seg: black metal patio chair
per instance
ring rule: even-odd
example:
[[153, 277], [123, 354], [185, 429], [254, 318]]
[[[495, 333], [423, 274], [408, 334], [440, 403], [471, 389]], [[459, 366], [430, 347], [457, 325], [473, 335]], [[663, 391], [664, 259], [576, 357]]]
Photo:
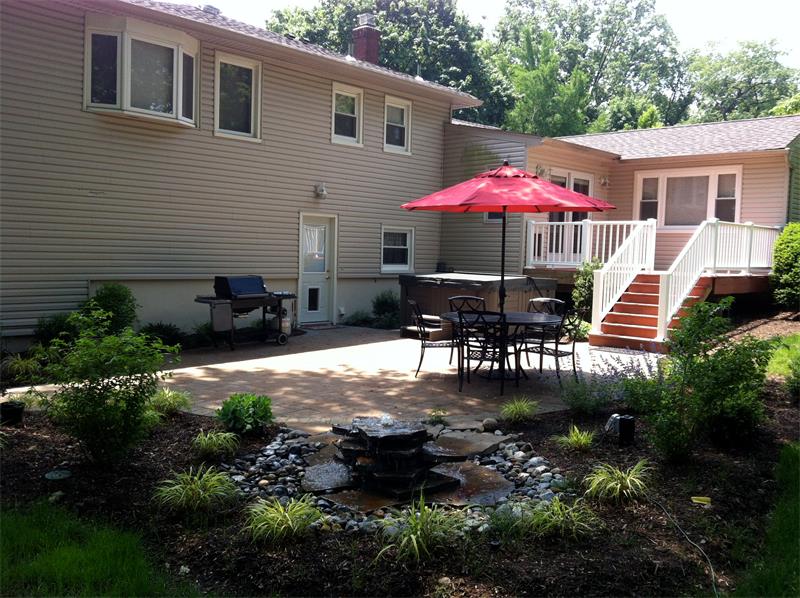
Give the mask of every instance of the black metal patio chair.
[[521, 368], [521, 353], [525, 352], [526, 356], [532, 353], [539, 354], [540, 358], [539, 371], [541, 375], [543, 368], [543, 360], [545, 356], [553, 357], [555, 361], [556, 373], [560, 381], [560, 358], [571, 357], [573, 373], [577, 379], [575, 348], [580, 329], [581, 319], [576, 311], [568, 310], [557, 326], [540, 327], [541, 335], [538, 342], [528, 342], [527, 338], [522, 342], [517, 341], [515, 361], [517, 369]]
[[[517, 356], [516, 335], [509, 333], [505, 315], [498, 312], [484, 311], [469, 311], [463, 310], [458, 312], [459, 316], [459, 322], [456, 331], [456, 338], [458, 345], [458, 357], [459, 391], [463, 390], [463, 382], [465, 377], [470, 383], [470, 372], [478, 370], [484, 363], [488, 362], [490, 367], [489, 372], [490, 378], [494, 370], [495, 364], [499, 364], [502, 354], [505, 353], [507, 371], [513, 371], [518, 384], [519, 367], [513, 368], [510, 361], [510, 355]], [[472, 361], [478, 362], [473, 371], [472, 367]], [[506, 351], [502, 350], [504, 339], [506, 344]], [[504, 382], [501, 381], [501, 394]]]
[[486, 303], [485, 298], [477, 296], [460, 295], [447, 298], [451, 312], [470, 311], [485, 311], [486, 307]]
[[[563, 317], [566, 312], [566, 303], [562, 300], [546, 297], [530, 298], [527, 307], [527, 312], [532, 313], [540, 313], [550, 315], [557, 315]], [[530, 352], [527, 347], [531, 344], [541, 344], [543, 337], [552, 337], [552, 331], [545, 330], [540, 326], [531, 326], [524, 329], [520, 335], [519, 341], [525, 344], [525, 353], [528, 366], [530, 367]]]
[[419, 305], [414, 299], [408, 299], [408, 304], [411, 308], [412, 312], [411, 317], [417, 329], [418, 336], [420, 340], [420, 360], [415, 374], [415, 378], [418, 376], [424, 357], [426, 349], [433, 348], [450, 348], [450, 363], [452, 363], [453, 353], [457, 341], [453, 338], [449, 339], [431, 340], [432, 333], [442, 331], [441, 323], [438, 318], [431, 316], [427, 316], [423, 314]]

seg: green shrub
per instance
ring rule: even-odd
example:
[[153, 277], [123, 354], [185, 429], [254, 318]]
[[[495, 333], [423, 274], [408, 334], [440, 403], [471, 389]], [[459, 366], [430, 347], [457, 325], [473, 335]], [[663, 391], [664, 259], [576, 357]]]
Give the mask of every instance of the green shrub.
[[659, 402], [659, 398], [661, 393], [664, 389], [665, 382], [662, 376], [654, 378], [649, 378], [644, 375], [638, 375], [622, 380], [621, 385], [623, 398], [628, 408], [633, 412], [643, 414], [650, 413], [655, 409]]
[[210, 513], [215, 510], [226, 506], [236, 499], [238, 491], [236, 486], [227, 473], [217, 471], [212, 467], [201, 466], [196, 469], [192, 468], [187, 472], [177, 474], [170, 479], [162, 481], [156, 489], [154, 499], [158, 505], [168, 511], [190, 513]]
[[580, 320], [575, 328], [571, 332], [571, 338], [578, 342], [584, 342], [588, 341], [591, 330], [591, 323], [584, 320]]
[[160, 566], [154, 566], [138, 534], [116, 529], [80, 518], [68, 510], [45, 503], [33, 504], [21, 510], [4, 508], [0, 516], [2, 523], [2, 552], [0, 558], [0, 586], [3, 596], [195, 596], [200, 594], [188, 585], [174, 586]]
[[48, 414], [71, 435], [78, 439], [90, 458], [98, 462], [109, 462], [120, 458], [141, 437], [142, 425], [148, 401], [157, 389], [165, 362], [165, 354], [176, 350], [146, 336], [135, 333], [128, 327], [116, 334], [108, 334], [109, 315], [101, 310], [95, 310], [87, 314], [77, 312], [71, 316], [72, 321], [81, 331], [79, 336], [71, 345], [60, 339], [53, 340], [49, 352], [54, 355], [45, 367], [46, 375], [59, 383], [58, 391], [43, 401]]
[[513, 424], [523, 423], [532, 419], [535, 415], [538, 408], [538, 402], [532, 400], [523, 396], [518, 396], [507, 401], [501, 406], [500, 417], [507, 422]]
[[13, 354], [3, 359], [2, 367], [4, 374], [8, 376], [14, 380], [15, 384], [35, 384], [41, 380], [42, 368], [42, 361], [36, 356], [37, 351], [35, 347], [30, 355], [18, 354]]
[[561, 399], [571, 410], [580, 415], [595, 415], [610, 405], [613, 399], [613, 385], [598, 381], [593, 378], [587, 381], [583, 378], [573, 379], [569, 378], [563, 381], [561, 388]]
[[595, 433], [591, 431], [581, 431], [576, 425], [570, 425], [570, 427], [567, 435], [559, 436], [556, 438], [556, 442], [563, 447], [579, 451], [588, 451], [591, 447], [592, 443], [594, 439]]
[[273, 545], [296, 539], [306, 535], [311, 531], [313, 523], [321, 519], [324, 514], [315, 506], [311, 495], [306, 495], [299, 499], [291, 498], [285, 506], [276, 500], [260, 500], [247, 508], [247, 520], [245, 529], [255, 541], [263, 541]]
[[650, 438], [656, 450], [665, 460], [675, 463], [687, 461], [690, 457], [697, 440], [697, 431], [696, 418], [691, 407], [681, 396], [674, 392], [665, 392], [662, 396], [662, 401], [657, 408], [646, 417], [650, 427]]
[[184, 338], [184, 335], [180, 328], [173, 324], [160, 322], [148, 323], [141, 327], [139, 332], [157, 338], [167, 345], [180, 345]]
[[192, 443], [192, 447], [201, 459], [217, 459], [221, 457], [230, 456], [234, 455], [239, 445], [239, 440], [237, 435], [231, 432], [225, 432], [213, 431], [205, 432], [201, 431], [195, 438]]
[[60, 313], [38, 319], [34, 334], [34, 341], [44, 346], [48, 346], [54, 339], [59, 338], [66, 340], [70, 340], [74, 338], [78, 335], [78, 331], [70, 321], [70, 313]]
[[386, 552], [391, 551], [395, 554], [396, 559], [402, 562], [419, 562], [429, 559], [437, 553], [448, 549], [452, 550], [454, 542], [459, 538], [464, 522], [464, 515], [462, 511], [448, 510], [439, 505], [428, 506], [424, 501], [424, 497], [420, 496], [419, 501], [411, 505], [392, 518], [384, 518], [383, 523], [384, 527], [382, 537], [385, 546], [377, 556], [382, 557]]
[[356, 310], [345, 319], [344, 324], [350, 326], [370, 327], [373, 325], [374, 319], [372, 315], [367, 310]]
[[786, 379], [786, 386], [789, 393], [795, 402], [800, 401], [800, 355], [795, 355], [789, 365], [790, 372]]
[[587, 487], [586, 496], [604, 501], [617, 503], [638, 500], [644, 497], [647, 490], [647, 482], [649, 470], [646, 460], [641, 460], [632, 467], [625, 470], [607, 464], [601, 464], [584, 478], [584, 483]]
[[191, 394], [187, 391], [178, 390], [168, 387], [161, 387], [149, 398], [149, 406], [160, 414], [168, 416], [173, 415], [180, 411], [188, 409], [191, 405]]
[[774, 253], [772, 281], [774, 296], [776, 301], [790, 309], [796, 310], [800, 308], [800, 223], [789, 223], [775, 242], [773, 253]]
[[399, 327], [400, 323], [400, 308], [399, 297], [394, 291], [386, 290], [375, 296], [372, 301], [374, 320], [373, 324], [375, 328], [391, 329]]
[[85, 313], [90, 313], [96, 309], [100, 309], [110, 314], [107, 331], [111, 334], [116, 334], [133, 325], [136, 319], [136, 312], [138, 305], [131, 290], [124, 285], [117, 283], [106, 283], [99, 287], [93, 298], [89, 300], [83, 308]]
[[271, 407], [271, 399], [267, 396], [250, 393], [235, 393], [226, 400], [217, 412], [217, 417], [223, 424], [227, 430], [238, 434], [259, 433], [263, 431], [265, 427], [273, 423], [273, 417]]
[[602, 262], [597, 259], [593, 259], [592, 261], [583, 263], [576, 269], [574, 280], [574, 286], [572, 292], [572, 297], [574, 308], [584, 321], [591, 322], [591, 318], [593, 294], [594, 271], [599, 269], [603, 266]]

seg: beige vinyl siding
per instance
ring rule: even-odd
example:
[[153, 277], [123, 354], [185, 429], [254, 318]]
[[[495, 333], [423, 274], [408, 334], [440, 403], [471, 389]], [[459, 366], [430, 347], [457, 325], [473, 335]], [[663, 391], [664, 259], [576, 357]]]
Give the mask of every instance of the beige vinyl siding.
[[[445, 127], [445, 144], [443, 178], [445, 187], [464, 181], [479, 173], [500, 166], [505, 159], [513, 166], [526, 169], [526, 143], [536, 143], [539, 139], [532, 137], [527, 140], [522, 136], [489, 129], [450, 124]], [[486, 221], [483, 213], [446, 213], [442, 215], [441, 236], [441, 257], [448, 267], [462, 272], [499, 273], [501, 260], [501, 224], [500, 220]], [[506, 273], [522, 273], [523, 221], [521, 214], [508, 214], [507, 219], [506, 262]]]
[[[200, 125], [197, 129], [82, 111], [84, 14], [78, 7], [52, 2], [24, 2], [2, 1], [2, 68], [0, 72], [2, 125], [2, 326], [4, 334], [29, 334], [38, 317], [74, 308], [86, 296], [89, 280], [209, 279], [215, 274], [261, 274], [268, 279], [297, 280], [300, 211], [338, 215], [338, 273], [340, 278], [395, 278], [380, 274], [381, 225], [415, 227], [415, 269], [431, 272], [439, 255], [440, 214], [407, 213], [399, 205], [441, 188], [443, 143], [442, 126], [449, 120], [450, 104], [359, 82], [340, 81], [365, 87], [364, 148], [330, 144], [332, 79], [305, 67], [293, 66], [255, 45], [250, 47], [188, 28], [184, 30], [201, 41], [199, 112]], [[216, 50], [262, 60], [262, 144], [213, 136], [214, 58]], [[383, 152], [384, 94], [388, 93], [413, 100], [412, 156]], [[324, 181], [330, 194], [326, 200], [314, 199], [313, 185]], [[187, 306], [164, 306], [165, 312]]]
[[[736, 154], [714, 157], [692, 157], [660, 159], [623, 160], [618, 162], [610, 175], [609, 200], [617, 206], [616, 215], [628, 220], [634, 216], [635, 172], [642, 171], [735, 165], [742, 165], [742, 192], [740, 221], [769, 226], [781, 226], [786, 223], [787, 195], [787, 169], [785, 152], [778, 151], [771, 153], [747, 154]], [[657, 233], [656, 250], [656, 270], [668, 269], [691, 236], [691, 231], [670, 231], [661, 228]]]
[[798, 138], [790, 145], [789, 164], [790, 171], [789, 194], [788, 222], [800, 222], [800, 138]]

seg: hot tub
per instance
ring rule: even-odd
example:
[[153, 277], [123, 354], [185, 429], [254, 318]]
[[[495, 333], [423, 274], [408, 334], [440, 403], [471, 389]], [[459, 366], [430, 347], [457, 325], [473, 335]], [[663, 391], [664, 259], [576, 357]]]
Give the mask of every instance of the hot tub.
[[[448, 297], [459, 295], [471, 295], [486, 298], [486, 310], [499, 311], [499, 291], [501, 279], [499, 275], [452, 272], [414, 275], [400, 275], [399, 280], [401, 287], [401, 316], [404, 323], [411, 323], [407, 302], [408, 298], [416, 300], [424, 314], [436, 315], [449, 311]], [[540, 297], [555, 297], [557, 280], [548, 278], [536, 278], [519, 275], [505, 276], [506, 297], [505, 311], [526, 311], [529, 299]]]

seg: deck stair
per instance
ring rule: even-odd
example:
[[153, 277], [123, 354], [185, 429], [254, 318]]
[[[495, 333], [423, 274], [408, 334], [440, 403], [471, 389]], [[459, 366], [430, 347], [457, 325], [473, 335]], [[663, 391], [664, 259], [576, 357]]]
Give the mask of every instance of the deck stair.
[[[645, 350], [652, 352], [665, 352], [664, 343], [656, 340], [657, 336], [658, 315], [660, 291], [660, 273], [656, 272], [649, 274], [638, 274], [609, 312], [602, 320], [599, 333], [590, 334], [589, 341], [591, 345], [598, 346]], [[701, 277], [683, 301], [682, 305], [670, 322], [668, 328], [674, 328], [687, 307], [707, 298], [711, 292], [713, 282], [711, 277]]]

